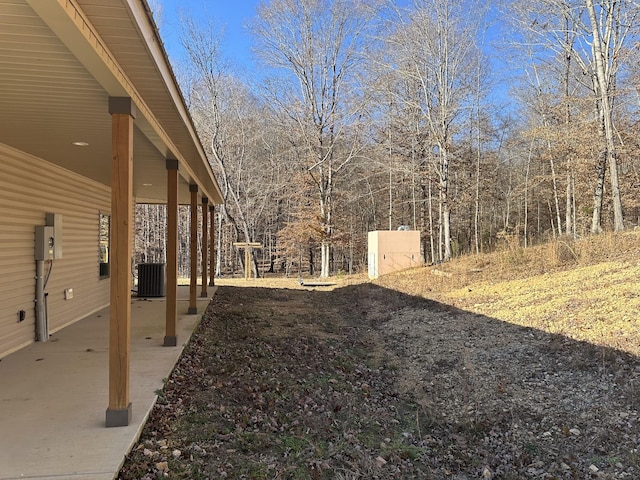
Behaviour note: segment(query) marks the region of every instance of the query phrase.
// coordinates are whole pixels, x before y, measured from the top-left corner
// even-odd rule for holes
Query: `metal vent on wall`
[[[138,264],[138,276],[137,297],[160,297],[165,296],[165,263],[146,263],[144,264]]]

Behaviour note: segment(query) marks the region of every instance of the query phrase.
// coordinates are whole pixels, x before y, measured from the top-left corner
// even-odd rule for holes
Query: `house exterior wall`
[[[47,162],[0,143],[0,358],[34,341],[35,337],[35,261],[34,254],[36,225],[45,225],[45,213],[50,212],[62,215],[62,258],[53,261],[53,268],[46,288],[49,328],[51,333],[108,305],[109,301],[109,279],[99,279],[99,259],[98,226],[100,213],[110,214],[110,191],[108,187]],[[68,288],[73,288],[73,298],[65,300],[63,291]],[[27,313],[24,321],[18,322],[20,309]],[[45,276],[48,269],[45,262]]]
[[[374,231],[368,233],[368,270],[370,278],[377,278],[382,275],[409,268],[416,267],[421,265],[420,243],[420,231]]]

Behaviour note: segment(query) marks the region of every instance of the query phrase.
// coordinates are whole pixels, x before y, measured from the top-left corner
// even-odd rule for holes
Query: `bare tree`
[[[573,72],[575,81],[581,83],[590,90],[597,115],[602,147],[597,164],[591,230],[594,234],[600,231],[606,169],[609,165],[614,225],[614,230],[624,229],[623,215],[619,181],[614,120],[614,105],[618,90],[619,74],[630,58],[628,44],[638,40],[640,6],[636,2],[625,0],[527,0],[509,4],[522,43],[537,44],[540,61],[549,62],[551,56],[565,64],[564,72]],[[574,62],[577,68],[573,68],[570,62]]]
[[[252,27],[257,43],[257,53],[267,65],[277,71],[267,84],[266,92],[273,105],[285,114],[289,127],[291,143],[296,147],[300,168],[310,175],[315,185],[318,197],[323,237],[321,243],[321,277],[330,275],[330,251],[334,226],[333,220],[335,179],[358,153],[360,147],[352,131],[347,131],[355,125],[361,104],[357,94],[357,69],[362,60],[361,52],[370,15],[369,2],[358,0],[274,0],[258,6],[258,17]]]
[[[601,122],[601,134],[604,139],[604,147],[601,153],[598,171],[598,180],[596,192],[594,198],[594,209],[592,225],[592,232],[596,233],[601,230],[600,221],[602,206],[602,185],[607,162],[609,163],[614,219],[614,231],[624,230],[623,215],[618,174],[618,165],[614,138],[613,113],[617,75],[625,38],[634,24],[638,24],[638,8],[632,9],[628,2],[617,0],[601,0],[596,11],[593,0],[585,0],[592,34],[591,45],[594,68],[593,82],[596,95]]]
[[[418,87],[415,96],[403,98],[421,112],[421,122],[423,150],[430,159],[438,181],[439,192],[440,242],[442,249],[441,260],[448,260],[452,257],[451,239],[450,170],[454,156],[454,136],[464,110],[470,108],[470,98],[474,91],[474,79],[481,56],[477,43],[477,36],[482,20],[483,9],[480,2],[459,0],[415,0],[411,9],[403,10],[393,4],[391,8],[393,14],[389,16],[388,57],[390,66],[399,76],[415,82]],[[475,15],[467,15],[472,10]]]
[[[278,176],[270,155],[266,154],[268,129],[264,106],[244,82],[232,76],[220,52],[221,35],[212,22],[201,26],[192,19],[184,18],[182,43],[187,53],[190,76],[184,84],[193,118],[200,135],[204,140],[209,158],[220,183],[225,202],[221,209],[222,216],[232,225],[235,231],[234,240],[255,241],[259,223],[272,198]],[[254,273],[259,272],[255,255],[253,261]]]

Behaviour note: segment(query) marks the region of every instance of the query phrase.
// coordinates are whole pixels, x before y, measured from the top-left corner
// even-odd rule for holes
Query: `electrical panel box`
[[[50,226],[35,226],[35,260],[51,260],[55,259],[55,235],[54,227]]]
[[[54,248],[53,259],[62,259],[62,244],[63,246],[62,237],[62,215],[54,213],[46,213],[45,218],[45,225],[48,226],[53,227],[54,231],[53,237],[55,240],[54,244]]]

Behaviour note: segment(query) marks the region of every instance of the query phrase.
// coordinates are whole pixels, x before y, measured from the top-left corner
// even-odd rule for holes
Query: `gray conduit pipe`
[[[36,324],[36,340],[39,341],[44,342],[48,341],[49,337],[48,320],[45,311],[45,295],[44,291],[45,287],[44,268],[44,260],[36,260],[36,295],[35,302]]]

